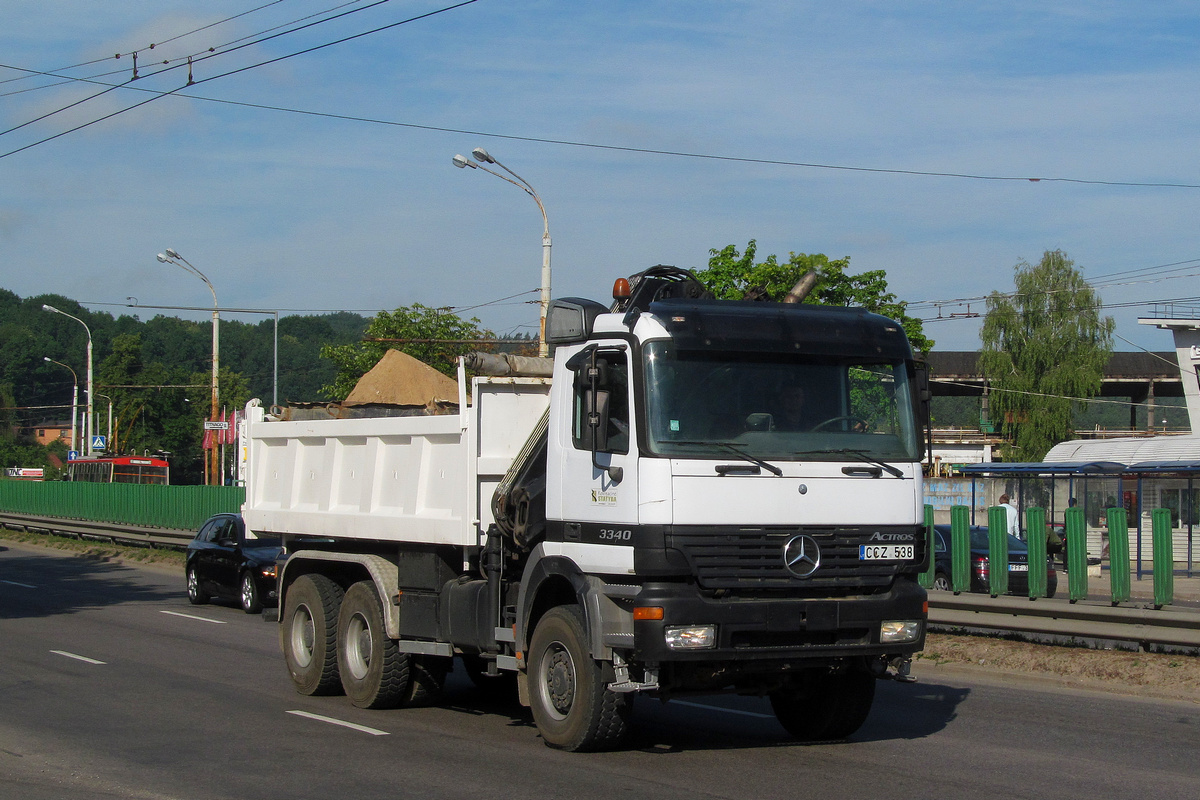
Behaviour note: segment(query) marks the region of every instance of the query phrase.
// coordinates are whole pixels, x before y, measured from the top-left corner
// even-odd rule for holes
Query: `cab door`
[[[551,469],[547,487],[548,512],[556,508],[564,526],[564,543],[633,545],[633,527],[638,519],[637,442],[630,347],[624,343],[591,344],[566,361],[568,372],[562,379],[571,386],[570,399],[561,396],[552,413],[551,423],[558,457],[558,469]]]

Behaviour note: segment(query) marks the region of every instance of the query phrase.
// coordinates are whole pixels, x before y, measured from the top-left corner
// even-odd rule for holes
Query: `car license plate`
[[[1028,572],[1028,564],[1022,563],[1015,563],[1009,565],[1009,572]]]
[[[914,545],[860,545],[860,560],[905,560],[914,558]]]

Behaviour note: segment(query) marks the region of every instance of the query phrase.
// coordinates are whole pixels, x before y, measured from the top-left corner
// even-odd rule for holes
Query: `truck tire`
[[[413,707],[429,705],[437,701],[442,695],[446,678],[452,665],[452,659],[440,656],[420,655],[408,655],[409,684],[403,698],[402,706]]]
[[[601,664],[593,659],[588,649],[583,614],[577,606],[558,606],[547,612],[538,623],[531,640],[528,670],[531,708],[535,722],[546,744],[551,747],[571,751],[591,751],[610,748],[618,744],[626,732],[626,723],[631,707],[629,696],[606,690]]]
[[[309,574],[298,577],[287,593],[283,614],[281,618],[283,651],[290,675],[297,692],[306,695],[336,694],[342,689],[338,669],[337,648],[337,636],[339,612],[343,597],[343,589],[327,577],[317,574]]]
[[[859,729],[866,719],[873,703],[876,678],[862,666],[837,673],[810,671],[795,677],[790,685],[769,695],[771,704],[779,723],[795,738],[802,741],[816,741],[844,739]]]
[[[338,666],[342,687],[354,706],[372,709],[393,708],[405,703],[410,687],[410,656],[398,650],[396,641],[387,636],[382,618],[382,607],[373,583],[369,581],[359,581],[348,589],[342,602],[338,623]]]

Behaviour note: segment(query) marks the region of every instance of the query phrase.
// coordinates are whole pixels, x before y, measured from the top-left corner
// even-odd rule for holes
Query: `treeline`
[[[107,432],[109,400],[113,403],[113,438],[116,452],[170,451],[173,483],[202,483],[201,443],[203,420],[209,417],[212,346],[210,320],[194,322],[161,315],[143,321],[137,315],[94,312],[59,294],[23,298],[0,288],[0,463],[4,466],[47,466],[55,475],[54,462],[65,458],[66,446],[39,447],[30,435],[40,426],[70,423],[73,379],[69,370],[46,359],[66,364],[78,377],[81,414],[85,401],[87,331],[77,321],[43,309],[46,304],[81,320],[90,329],[93,348],[96,432]],[[358,314],[339,312],[334,314],[281,316],[278,326],[278,401],[317,401],[330,399],[322,389],[335,381],[337,365],[318,356],[322,347],[359,342],[369,320]],[[232,411],[254,396],[269,404],[276,393],[274,374],[275,344],[274,318],[247,323],[224,315],[220,322],[220,405]]]

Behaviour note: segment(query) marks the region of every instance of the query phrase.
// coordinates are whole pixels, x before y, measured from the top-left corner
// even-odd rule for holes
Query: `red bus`
[[[166,460],[148,456],[115,456],[113,457],[78,458],[68,462],[68,480],[88,482],[152,484],[165,485],[169,484],[169,465]]]

